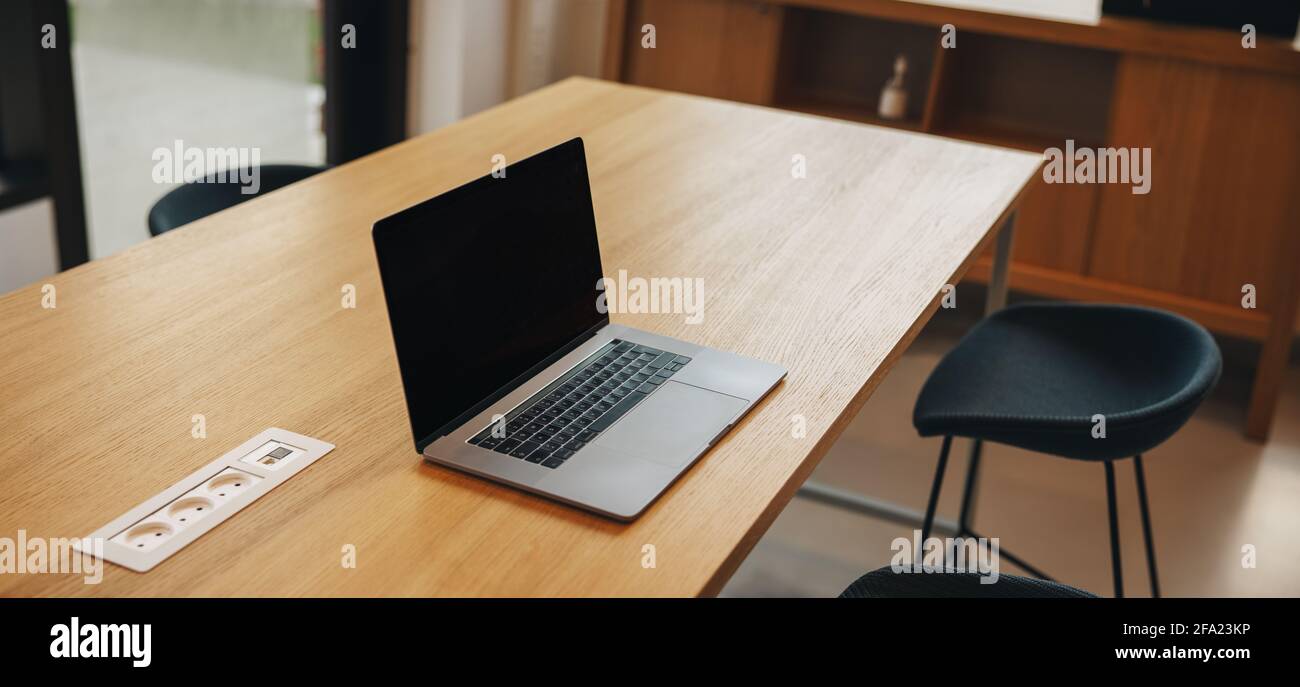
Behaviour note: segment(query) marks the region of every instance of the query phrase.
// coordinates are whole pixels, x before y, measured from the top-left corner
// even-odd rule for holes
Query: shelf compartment
[[[949,52],[940,98],[943,104],[935,114],[934,132],[961,138],[1037,151],[1053,146],[1061,146],[1066,139],[1074,139],[1079,146],[1100,146],[1107,140],[1117,56],[1103,51],[966,32],[957,34],[957,47]]]
[[[921,122],[916,120],[893,120],[881,118],[877,115],[874,103],[867,103],[863,101],[820,99],[808,96],[787,96],[777,103],[778,107],[790,110],[821,116],[887,127],[916,131],[922,131]]]
[[[780,107],[869,123],[917,129],[923,117],[939,34],[936,28],[789,6],[786,10],[773,105]],[[905,119],[885,120],[877,116],[879,97],[884,86],[892,76],[895,57],[901,53],[909,62],[904,83],[908,98]]]

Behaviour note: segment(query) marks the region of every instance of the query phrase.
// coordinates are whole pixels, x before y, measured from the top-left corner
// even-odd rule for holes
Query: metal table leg
[[[1015,214],[1011,213],[998,235],[986,295],[984,316],[987,317],[1005,306],[1007,301],[1010,257],[1014,231]],[[960,527],[968,532],[971,528],[977,502],[981,447],[981,441],[973,440],[968,455],[968,470],[963,501],[963,507],[960,517]]]
[[[997,237],[994,257],[991,269],[985,306],[985,316],[1005,306],[1007,298],[1010,256],[1014,231],[1015,214],[1011,213],[1006,220]]]

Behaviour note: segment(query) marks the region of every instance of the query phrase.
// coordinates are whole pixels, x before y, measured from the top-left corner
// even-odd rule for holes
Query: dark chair
[[[286,186],[323,171],[326,167],[300,165],[279,164],[259,166],[258,170],[259,178],[258,192],[254,194],[244,194],[242,185],[229,181],[219,182],[215,175],[208,175],[203,183],[187,183],[169,192],[155,203],[148,213],[148,227],[151,235],[156,236],[209,215]]]
[[[973,572],[959,572],[949,569],[923,568],[924,572],[895,573],[889,566],[864,574],[843,591],[839,598],[1096,598],[1094,594],[1056,582],[1004,574],[1000,574],[994,583],[981,583],[981,576]]]
[[[976,326],[936,367],[921,391],[914,412],[914,424],[921,435],[944,437],[922,529],[923,540],[929,537],[953,436],[974,439],[958,523],[958,537],[977,536],[972,530],[970,507],[983,441],[993,441],[1066,458],[1103,462],[1106,481],[1115,596],[1123,596],[1113,461],[1133,457],[1152,592],[1160,596],[1141,455],[1166,440],[1186,422],[1217,381],[1222,364],[1218,347],[1204,327],[1171,313],[1133,306],[1048,303],[1013,306],[996,312]],[[1051,578],[1003,549],[1000,555],[1043,579]]]

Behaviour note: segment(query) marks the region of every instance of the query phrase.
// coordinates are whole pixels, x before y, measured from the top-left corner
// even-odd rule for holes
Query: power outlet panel
[[[103,559],[138,572],[146,572],[332,450],[335,445],[278,428],[269,428],[158,494],[130,510],[89,535],[89,539],[103,539]]]

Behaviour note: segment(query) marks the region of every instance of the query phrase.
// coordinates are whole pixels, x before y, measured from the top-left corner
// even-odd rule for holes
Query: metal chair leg
[[[923,524],[921,541],[923,549],[928,538],[933,525],[944,474],[953,437],[949,435],[944,438],[930,495]],[[917,561],[922,560],[921,551],[914,552]]]
[[[1134,458],[1134,465],[1143,529],[1152,596],[1154,598],[1160,597],[1156,563],[1147,497],[1145,484],[1144,471],[1141,454],[1137,454]]]
[[[1107,491],[1107,498],[1114,587],[1115,598],[1123,598],[1122,573],[1117,505],[1113,462],[1108,460],[1104,462]]]
[[[974,505],[974,492],[978,477],[982,447],[982,439],[974,439],[971,449],[958,522],[958,528],[963,534],[972,530],[970,522]]]

